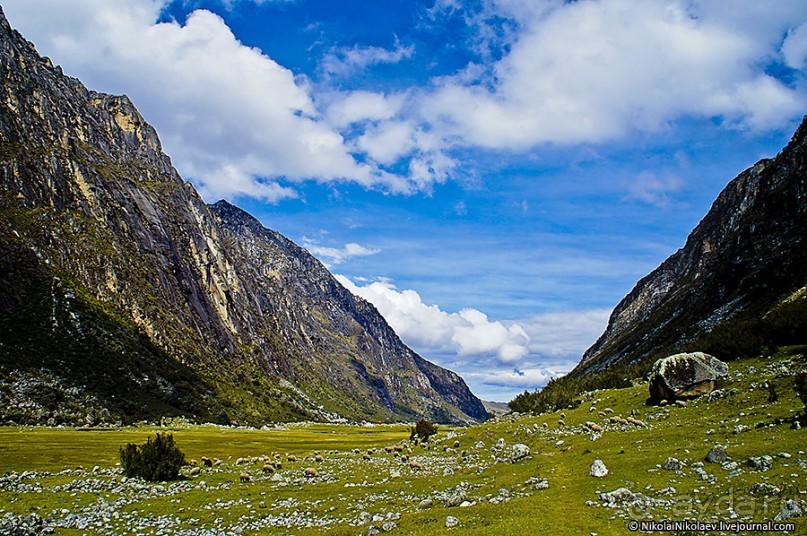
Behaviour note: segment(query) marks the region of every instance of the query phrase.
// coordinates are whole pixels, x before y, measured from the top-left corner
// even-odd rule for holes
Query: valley
[[[423,445],[411,444],[407,425],[344,425],[299,423],[261,429],[174,423],[103,429],[7,427],[0,429],[0,508],[6,513],[0,524],[34,513],[57,534],[355,534],[427,534],[462,531],[477,534],[626,534],[628,520],[773,521],[788,500],[804,501],[807,490],[807,455],[804,429],[793,430],[792,423],[805,409],[792,388],[795,373],[807,369],[803,347],[784,348],[775,355],[729,362],[729,378],[714,392],[679,406],[647,406],[648,382],[635,380],[633,387],[584,393],[579,407],[535,416],[510,414],[477,426],[439,427],[437,435]],[[215,458],[222,462],[190,476],[191,465],[183,469],[180,481],[154,484],[124,477],[116,464],[118,448],[128,442],[141,442],[156,431],[171,431],[188,459]],[[729,459],[719,464],[704,460],[714,445],[724,445]],[[263,472],[263,455],[275,460],[276,454],[283,466],[271,475]],[[589,476],[593,460],[601,460],[609,471],[603,478]],[[643,425],[613,423],[611,416],[632,416]],[[806,532],[805,517],[794,517],[795,535]],[[750,462],[770,455],[770,464]],[[771,384],[778,400],[769,403]],[[305,476],[307,467],[316,470],[316,476]]]

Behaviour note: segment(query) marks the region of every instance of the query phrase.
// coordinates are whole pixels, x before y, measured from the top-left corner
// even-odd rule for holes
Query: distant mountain
[[[774,158],[761,161],[732,180],[720,194],[707,214],[689,236],[685,245],[639,282],[615,308],[604,333],[585,353],[580,363],[568,376],[575,378],[601,373],[620,365],[647,364],[656,358],[682,349],[703,350],[727,359],[762,351],[769,346],[807,343],[807,117],[786,148]]]
[[[159,138],[128,98],[90,92],[77,80],[66,76],[10,26],[0,10],[0,409],[0,420],[58,422],[126,420],[184,415],[193,419],[258,423],[274,420],[321,419],[413,420],[423,417],[443,422],[458,422],[487,418],[485,410],[460,377],[423,359],[402,343],[373,305],[351,294],[308,252],[225,201],[206,206],[191,184],[182,180],[161,148]]]

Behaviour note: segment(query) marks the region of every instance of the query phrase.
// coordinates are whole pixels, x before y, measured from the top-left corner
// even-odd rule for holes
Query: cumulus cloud
[[[363,278],[349,278],[337,274],[336,279],[352,292],[374,304],[404,342],[427,358],[452,369],[462,376],[477,395],[493,399],[508,400],[523,390],[533,390],[544,386],[550,379],[567,373],[578,363],[584,351],[593,344],[606,327],[610,311],[603,309],[543,313],[515,321],[496,321],[476,309],[466,309],[456,313],[444,312],[439,306],[425,304],[420,296],[415,290],[400,290],[388,280],[371,282]]]
[[[345,276],[337,275],[337,279],[352,292],[374,304],[400,337],[415,349],[426,352],[449,352],[461,357],[478,356],[491,356],[501,363],[515,363],[527,355],[530,338],[519,324],[506,325],[499,321],[492,321],[483,313],[474,309],[465,309],[456,313],[443,312],[438,305],[427,305],[415,290],[399,290],[388,281],[376,282],[363,286],[358,286]]]
[[[552,379],[565,374],[569,370],[550,370],[546,368],[526,368],[524,369],[502,370],[487,372],[471,372],[465,374],[466,379],[479,382],[490,386],[531,390],[544,386]]]
[[[524,149],[545,143],[569,144],[607,141],[627,136],[632,130],[653,130],[682,116],[721,117],[734,124],[757,129],[775,128],[802,112],[806,101],[803,88],[789,86],[765,73],[760,64],[779,54],[775,46],[794,18],[807,16],[807,10],[795,2],[777,4],[777,10],[755,9],[755,19],[734,17],[714,8],[714,2],[683,2],[624,0],[565,2],[527,2],[520,0],[497,0],[492,3],[517,21],[519,29],[508,53],[474,85],[462,77],[447,77],[421,103],[422,114],[447,138],[462,138],[466,144],[492,148]],[[801,47],[798,34],[793,35],[790,57],[796,58]]]
[[[327,247],[318,245],[317,242],[309,238],[304,238],[303,243],[304,247],[327,266],[336,265],[341,264],[347,260],[354,257],[370,256],[378,253],[382,250],[369,248],[356,243],[348,243],[341,248]]]

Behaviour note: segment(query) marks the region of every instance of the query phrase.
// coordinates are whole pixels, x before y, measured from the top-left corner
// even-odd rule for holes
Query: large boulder
[[[650,399],[656,402],[663,400],[671,401],[679,399],[694,398],[715,390],[718,380],[728,375],[728,365],[713,356],[699,352],[677,354],[660,359],[655,362],[650,373]]]

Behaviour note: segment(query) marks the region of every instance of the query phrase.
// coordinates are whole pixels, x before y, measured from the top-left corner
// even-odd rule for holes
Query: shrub
[[[126,477],[140,477],[148,481],[161,481],[172,480],[178,477],[181,466],[185,464],[185,456],[175,443],[171,433],[157,433],[154,441],[150,436],[145,444],[137,445],[130,443],[120,449],[120,458]]]
[[[807,372],[802,372],[797,375],[795,381],[794,385],[794,389],[801,400],[805,406],[805,412],[807,412]]]
[[[411,428],[410,440],[420,439],[427,442],[429,437],[437,433],[437,429],[435,425],[426,419],[422,419],[417,422],[415,426]]]

